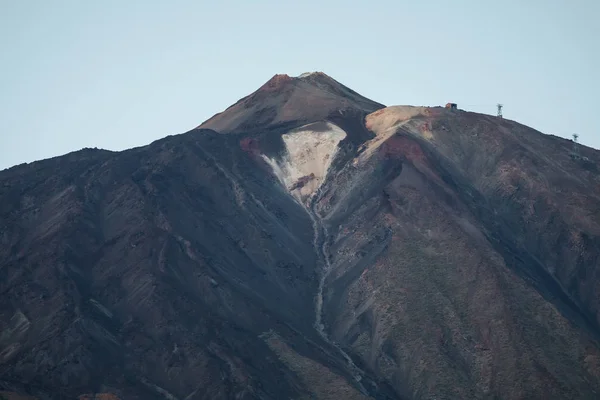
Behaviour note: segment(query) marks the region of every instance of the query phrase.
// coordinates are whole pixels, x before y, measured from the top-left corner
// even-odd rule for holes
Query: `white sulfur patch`
[[[312,75],[314,75],[317,73],[315,72],[306,72],[301,74],[297,77],[299,78],[303,78],[308,77]]]
[[[303,203],[314,195],[327,176],[328,170],[337,151],[339,142],[346,137],[346,133],[339,127],[329,122],[318,122],[301,127],[281,136],[285,145],[286,151],[281,161],[271,159],[263,155],[264,159],[270,164],[275,174],[292,195]]]

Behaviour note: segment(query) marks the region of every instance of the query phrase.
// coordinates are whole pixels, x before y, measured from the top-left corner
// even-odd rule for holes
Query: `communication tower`
[[[577,157],[579,156],[578,151],[578,141],[579,135],[575,133],[575,134],[572,135],[573,139],[573,154]]]

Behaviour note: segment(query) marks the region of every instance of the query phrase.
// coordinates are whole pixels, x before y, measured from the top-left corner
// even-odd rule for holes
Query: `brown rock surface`
[[[243,98],[223,112],[217,114],[202,124],[197,128],[210,129],[223,133],[247,133],[270,126],[298,126],[308,123],[323,120],[329,116],[342,110],[355,109],[369,111],[380,109],[384,106],[365,98],[320,71],[296,78],[280,74],[274,76],[260,88],[249,96]]]
[[[579,158],[570,157],[572,142],[543,134],[510,120],[438,107],[386,107],[364,98],[325,75],[318,73],[295,78],[279,74],[257,91],[190,132],[119,153],[89,149],[0,171],[0,391],[43,399],[362,399],[594,399],[600,397],[600,188],[597,168],[600,152],[581,146]],[[274,169],[282,159],[290,172],[296,168],[281,135],[315,122],[328,122],[344,132],[318,190],[300,198],[293,196]],[[301,174],[295,185],[306,184],[311,176]],[[319,131],[311,130],[311,140],[318,140]]]

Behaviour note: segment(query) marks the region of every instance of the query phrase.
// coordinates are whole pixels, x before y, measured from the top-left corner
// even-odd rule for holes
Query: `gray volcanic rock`
[[[600,152],[581,146],[579,158],[570,154],[572,142],[542,134],[510,120],[436,107],[384,106],[366,99],[320,72],[293,78],[279,74],[254,93],[186,134],[166,137],[147,146],[120,152],[87,149],[59,157],[0,171],[0,393],[7,398],[70,399],[552,399],[596,399],[600,394],[600,270],[600,188],[596,166],[600,161]]]

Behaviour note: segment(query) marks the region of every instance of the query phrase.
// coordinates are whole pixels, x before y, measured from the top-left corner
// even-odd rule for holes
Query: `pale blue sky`
[[[494,114],[497,101],[505,104],[504,116],[548,133],[568,137],[577,131],[583,143],[600,149],[599,105],[600,79],[600,0],[467,0],[315,1],[289,2],[269,0],[244,1],[26,0],[0,0],[0,169],[89,147],[117,150],[146,144],[163,136],[185,132],[254,90],[276,73],[295,75],[308,71],[320,70],[366,96],[385,104],[441,105],[453,100],[462,108]]]

